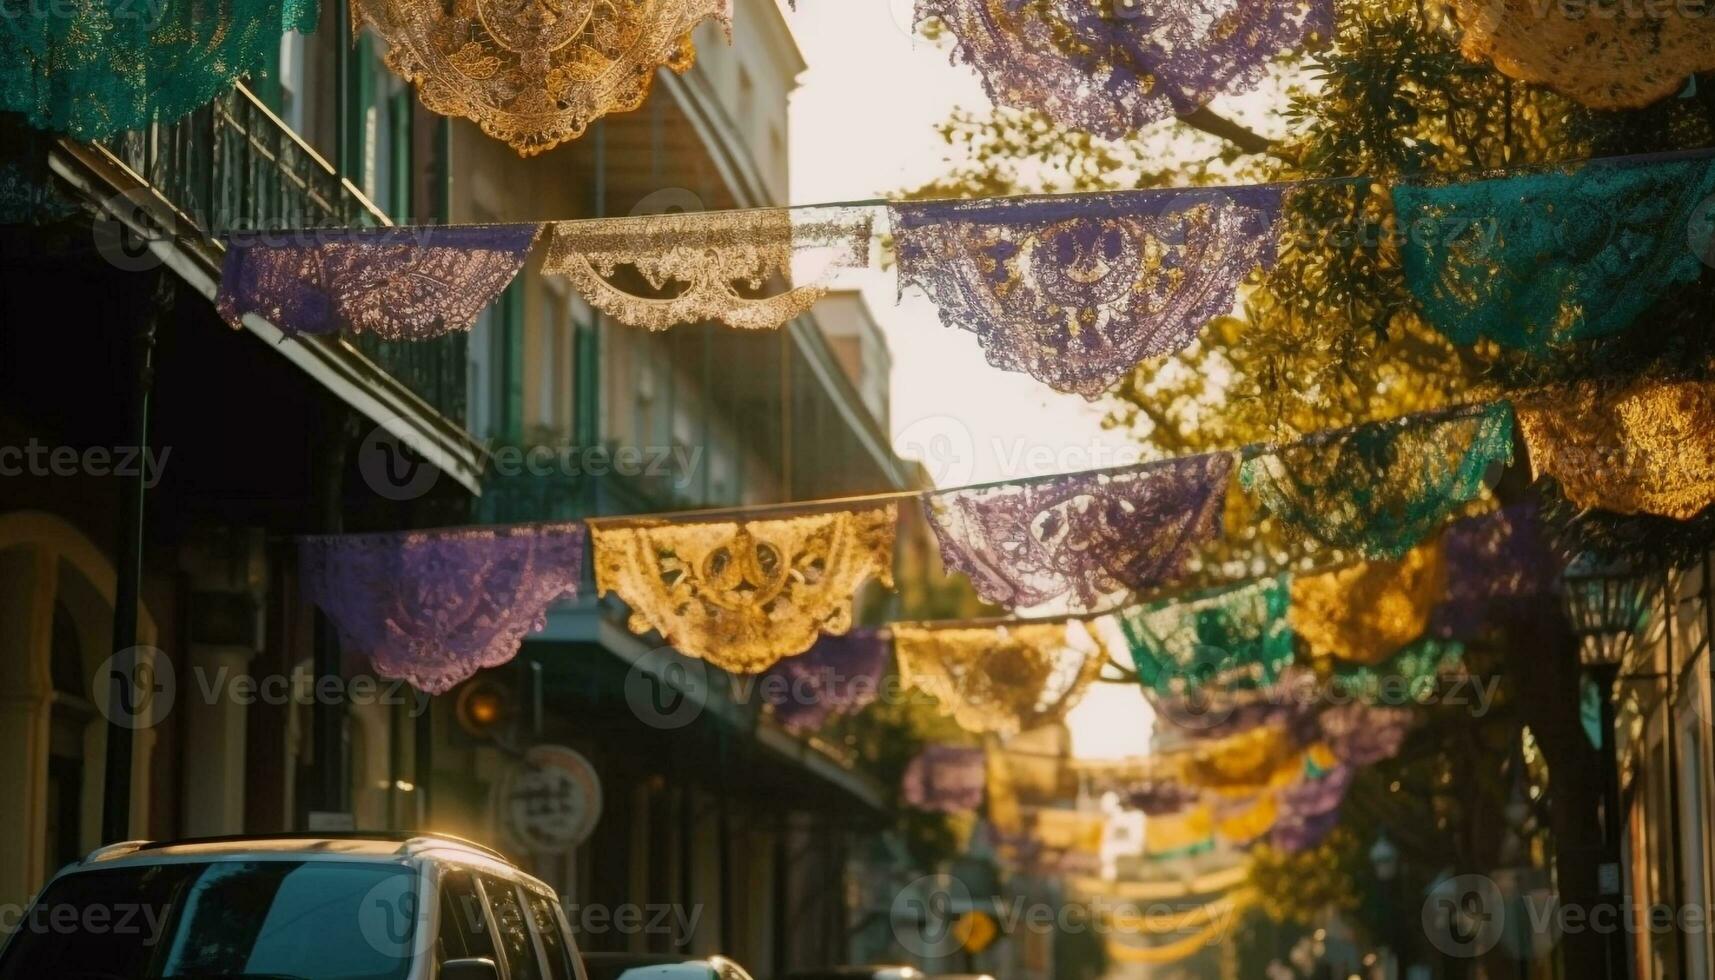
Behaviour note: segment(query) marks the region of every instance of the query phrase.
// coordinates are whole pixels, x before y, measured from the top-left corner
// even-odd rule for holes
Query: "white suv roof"
[[[306,858],[389,861],[430,860],[449,861],[496,871],[551,889],[515,866],[496,850],[452,835],[396,833],[333,835],[284,834],[237,836],[156,842],[132,841],[109,845],[92,852],[68,872],[99,866],[120,866],[243,858],[277,860]]]

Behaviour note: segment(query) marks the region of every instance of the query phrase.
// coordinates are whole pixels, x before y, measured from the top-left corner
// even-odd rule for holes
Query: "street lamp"
[[[1400,910],[1395,907],[1395,882],[1400,870],[1400,850],[1388,838],[1385,831],[1381,831],[1368,854],[1376,877],[1383,887],[1383,919],[1387,924],[1388,944],[1385,950],[1384,971],[1389,980],[1396,978],[1405,953],[1398,913]]]
[[[1621,667],[1634,650],[1647,649],[1666,632],[1665,575],[1636,572],[1623,565],[1601,565],[1585,555],[1570,565],[1565,574],[1564,606],[1579,642],[1579,659],[1601,694],[1601,726],[1604,751],[1603,858],[1598,870],[1599,890],[1604,897],[1621,895],[1620,793],[1615,698]],[[1609,976],[1627,976],[1625,942],[1609,935]]]
[[[1390,882],[1397,876],[1399,868],[1399,850],[1382,831],[1368,854],[1379,881]]]

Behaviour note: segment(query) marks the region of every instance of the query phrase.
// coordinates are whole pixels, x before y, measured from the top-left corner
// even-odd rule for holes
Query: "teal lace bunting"
[[[155,122],[173,120],[207,103],[241,79],[259,74],[287,30],[312,31],[318,18],[315,0],[64,0],[60,2],[15,4],[0,21],[0,109],[22,113],[34,127],[87,140],[102,139]]]
[[[1560,345],[1626,330],[1675,286],[1696,281],[1715,256],[1715,157],[1695,159],[1598,162],[1570,172],[1516,176],[1435,187],[1399,186],[1393,192],[1407,279],[1428,321],[1457,344],[1471,344],[1486,337],[1508,347],[1540,354]]]
[[[1442,418],[1410,417],[1362,425],[1320,438],[1314,438],[1247,460],[1241,470],[1241,484],[1291,531],[1335,548],[1375,559],[1397,559],[1439,529],[1448,518],[1483,492],[1492,468],[1502,468],[1512,460],[1514,423],[1511,406],[1503,401],[1475,414]]]
[[[1286,578],[1282,577],[1254,582],[1189,600],[1174,600],[1119,613],[1116,618],[1128,644],[1142,685],[1164,695],[1180,695],[1208,688],[1223,690],[1249,689],[1274,683],[1293,659],[1293,635],[1286,618],[1291,595]]]

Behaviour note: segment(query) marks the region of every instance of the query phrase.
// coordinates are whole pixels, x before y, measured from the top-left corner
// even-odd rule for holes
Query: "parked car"
[[[482,845],[437,835],[357,835],[336,838],[285,835],[110,845],[61,871],[34,901],[0,952],[0,980],[122,980],[178,977],[283,980],[588,980],[555,892]]]
[[[750,974],[732,960],[717,956],[704,957],[618,953],[587,953],[582,957],[588,980],[752,980]]]

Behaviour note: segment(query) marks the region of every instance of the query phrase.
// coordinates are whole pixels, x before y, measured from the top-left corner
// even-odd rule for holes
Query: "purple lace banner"
[[[939,20],[958,38],[953,58],[973,66],[992,101],[1042,113],[1055,123],[1112,139],[1122,138],[1155,121],[1195,111],[1219,95],[1250,90],[1263,80],[1272,61],[1316,36],[1327,37],[1333,28],[1333,0],[1177,0],[1137,4],[1117,4],[1038,0],[916,0],[916,21]]]
[[[915,283],[936,303],[943,324],[975,332],[992,366],[1028,374],[1058,390],[1096,399],[1146,359],[1172,354],[1188,346],[1210,320],[1233,312],[1240,283],[1258,266],[1272,266],[1275,259],[1274,228],[1281,208],[1282,188],[1265,185],[1244,188],[1155,190],[1055,197],[904,203],[889,206],[899,263],[899,287]]]
[[[1271,832],[1270,842],[1273,847],[1288,853],[1297,853],[1319,845],[1325,840],[1338,824],[1341,812],[1337,808],[1328,812],[1314,815],[1279,818]]]
[[[906,803],[918,809],[949,813],[974,811],[981,805],[986,784],[985,754],[982,749],[947,745],[932,745],[927,747],[909,763],[902,781],[902,797]]]
[[[1233,460],[1231,454],[1213,454],[1173,460],[1123,471],[1071,474],[991,487],[953,490],[925,496],[925,507],[947,569],[965,573],[984,600],[1013,609],[1057,603],[1077,612],[1097,611],[1134,590],[1148,589],[1179,578],[1192,556],[1219,532]]]
[[[389,340],[421,340],[470,329],[478,315],[510,284],[524,264],[540,228],[536,225],[498,225],[494,226],[396,228],[237,234],[229,237],[216,304],[221,315],[236,328],[246,313],[255,313],[289,335],[369,332]]]
[[[554,601],[575,596],[582,576],[586,531],[581,523],[570,523],[394,533],[309,537],[300,541],[300,583],[305,595],[331,618],[348,649],[369,655],[377,675],[405,680],[431,695],[443,693],[481,669],[505,663],[515,657],[525,636],[544,627],[547,609]]]
[[[807,653],[780,661],[759,680],[764,697],[770,704],[776,721],[795,734],[818,730],[833,716],[854,713],[876,700],[891,657],[891,646],[884,635],[874,631],[856,630],[841,636],[823,635]]]
[[[1368,705],[1355,702],[1328,708],[1317,719],[1323,738],[1336,758],[1345,766],[1364,767],[1392,758],[1398,754],[1416,720],[1416,715],[1411,708]]]
[[[1450,524],[1442,538],[1447,571],[1447,592],[1432,619],[1432,632],[1445,639],[1470,640],[1481,634],[1497,601],[1544,595],[1555,588],[1562,569],[1551,548],[1534,505],[1516,505]]]

